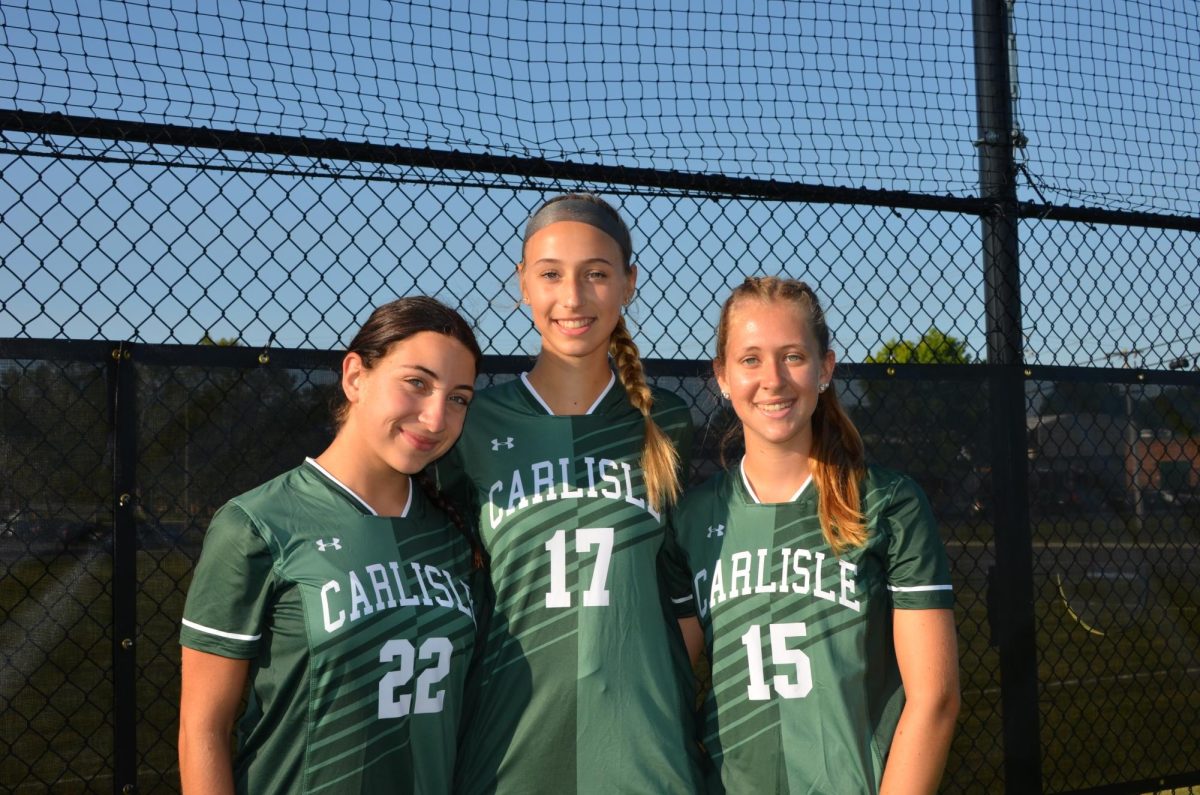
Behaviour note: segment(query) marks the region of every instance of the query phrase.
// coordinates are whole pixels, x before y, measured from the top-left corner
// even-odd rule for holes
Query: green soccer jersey
[[[702,706],[702,741],[714,763],[708,782],[709,792],[853,795],[878,791],[891,741],[904,701],[892,632],[891,609],[950,608],[953,598],[946,555],[925,496],[911,479],[871,466],[861,488],[868,535],[866,546],[836,555],[824,540],[817,515],[817,490],[811,481],[789,503],[759,504],[740,467],[718,474],[686,496],[672,517],[671,553],[684,556],[692,579],[672,583],[680,615],[698,615],[711,661],[711,687]]]
[[[470,548],[458,529],[413,486],[408,506],[401,517],[381,517],[311,460],[224,505],[212,519],[185,603],[181,645],[221,656],[251,660],[248,701],[239,723],[234,775],[239,793],[359,793],[376,792],[447,793],[451,786],[466,672],[476,640]]]
[[[655,566],[666,532],[662,516],[647,504],[640,462],[645,419],[630,403],[620,384],[614,381],[586,415],[554,416],[523,376],[477,395],[457,446],[438,466],[446,482],[468,487],[478,508],[482,541],[489,555],[494,600],[478,682],[478,708],[472,714],[461,753],[457,790],[466,793],[585,793],[590,792],[691,793],[701,786],[687,723],[690,692],[681,671],[687,668],[674,618],[661,595]],[[689,408],[675,394],[654,390],[654,418],[686,459],[692,426]]]

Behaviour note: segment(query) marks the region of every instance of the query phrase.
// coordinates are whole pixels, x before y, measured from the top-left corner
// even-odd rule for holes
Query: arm
[[[232,795],[234,791],[231,749],[231,739],[234,722],[248,675],[249,660],[228,658],[182,647],[182,677],[179,738],[178,743],[181,780],[183,793],[213,793],[219,795]]]
[[[691,664],[694,666],[704,646],[705,641],[703,629],[695,615],[678,619],[680,629]]]
[[[959,710],[958,656],[953,613],[951,609],[894,609],[892,613],[895,648],[906,699],[889,753],[880,790],[880,795],[903,795],[935,792],[945,765]]]

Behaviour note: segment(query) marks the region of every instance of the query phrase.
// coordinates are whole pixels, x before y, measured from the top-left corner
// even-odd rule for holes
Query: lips
[[[413,447],[422,452],[428,452],[434,450],[438,444],[437,438],[431,438],[415,434],[411,432],[406,431],[403,433]]]
[[[556,319],[552,321],[558,329],[563,333],[570,336],[582,335],[588,331],[596,319],[589,317],[587,318],[572,318]]]
[[[764,402],[756,403],[755,407],[759,412],[769,416],[779,416],[785,414],[796,403],[795,399],[789,400],[774,400],[770,402]]]

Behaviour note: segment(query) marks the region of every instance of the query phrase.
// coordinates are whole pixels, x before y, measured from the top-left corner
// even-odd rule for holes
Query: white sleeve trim
[[[902,586],[895,586],[888,584],[888,590],[896,592],[916,592],[939,591],[953,591],[953,586],[949,584],[943,585]]]
[[[688,596],[676,597],[671,599],[672,603],[677,604],[684,604],[693,601],[693,598],[691,594],[686,595]]]
[[[182,625],[203,633],[228,639],[246,641],[256,641],[262,638],[261,634],[253,635],[238,634],[224,631],[202,625],[183,618]]]

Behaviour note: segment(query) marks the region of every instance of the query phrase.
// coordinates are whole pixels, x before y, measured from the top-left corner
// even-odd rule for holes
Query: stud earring
[[[720,393],[723,400],[730,400],[730,393],[726,391],[723,391]]]
[[[819,393],[824,393],[827,389],[830,383],[820,383],[818,387]]]

